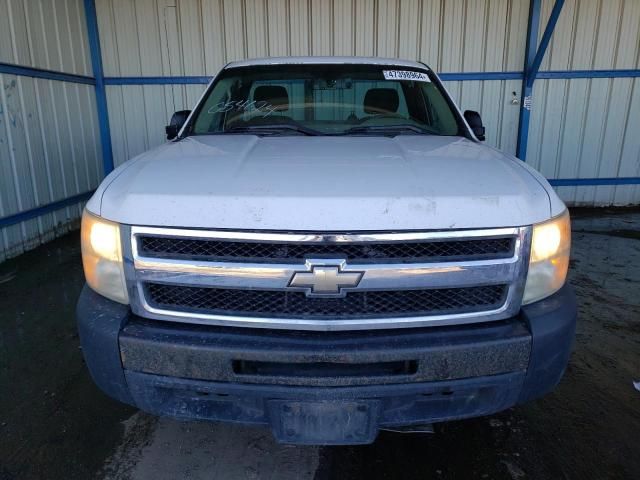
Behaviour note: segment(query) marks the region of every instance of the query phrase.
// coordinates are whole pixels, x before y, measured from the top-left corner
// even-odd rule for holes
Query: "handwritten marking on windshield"
[[[267,117],[279,108],[265,101],[235,100],[237,101],[224,101],[210,107],[207,113],[211,114],[218,113],[224,113],[232,111],[242,111],[246,112],[251,111],[258,111],[263,113],[262,118]]]

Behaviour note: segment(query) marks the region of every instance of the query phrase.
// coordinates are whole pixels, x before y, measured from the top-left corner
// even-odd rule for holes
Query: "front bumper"
[[[270,425],[277,439],[289,443],[368,443],[374,440],[379,428],[420,424],[491,414],[549,392],[559,382],[569,358],[575,330],[576,306],[572,289],[567,285],[556,294],[544,300],[522,308],[519,315],[508,320],[483,324],[381,331],[333,332],[308,332],[196,326],[148,320],[132,315],[128,307],[108,300],[85,287],[78,304],[78,325],[85,358],[94,381],[109,395],[151,413],[189,419],[204,419]]]

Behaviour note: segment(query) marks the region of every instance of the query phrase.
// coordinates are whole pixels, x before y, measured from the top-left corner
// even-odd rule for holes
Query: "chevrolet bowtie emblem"
[[[356,287],[360,282],[364,272],[343,271],[345,263],[343,260],[332,261],[322,260],[306,260],[308,271],[296,272],[294,273],[289,283],[289,288],[299,290],[305,291],[306,295],[310,297],[318,296],[319,297],[340,297],[346,294],[345,289]]]

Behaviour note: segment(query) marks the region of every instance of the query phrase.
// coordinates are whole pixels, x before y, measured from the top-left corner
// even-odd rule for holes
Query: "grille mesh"
[[[390,243],[336,243],[326,244],[243,242],[169,237],[141,236],[139,240],[139,249],[141,254],[148,257],[167,258],[183,258],[215,261],[262,262],[303,263],[305,258],[320,257],[345,258],[351,262],[408,263],[435,261],[444,258],[451,260],[462,258],[466,260],[503,258],[512,257],[515,243],[513,237],[434,241]]]
[[[308,298],[301,292],[226,289],[168,285],[148,282],[145,286],[147,300],[155,307],[163,309],[225,315],[238,315],[332,319],[449,314],[495,309],[503,305],[506,298],[507,285],[499,285],[444,289],[349,292],[344,298]]]

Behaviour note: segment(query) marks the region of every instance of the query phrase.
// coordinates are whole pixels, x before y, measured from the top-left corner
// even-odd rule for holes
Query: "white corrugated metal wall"
[[[95,0],[105,78],[111,140],[116,165],[164,141],[163,128],[173,111],[192,107],[204,88],[204,82],[228,61],[251,57],[289,55],[363,55],[400,57],[425,61],[444,76],[446,86],[462,108],[480,110],[488,130],[487,143],[515,154],[530,1],[520,0]],[[639,0],[566,0],[535,86],[526,160],[551,179],[561,179],[572,186],[557,187],[562,197],[573,205],[640,204],[640,186],[634,184],[594,186],[591,179],[624,177],[636,181],[640,176],[640,93],[640,7]],[[94,85],[5,74],[0,75],[0,223],[4,217],[93,189],[102,177],[100,137],[109,138],[108,128],[99,132],[98,123],[107,119],[96,114]],[[84,8],[91,0],[0,0],[0,63],[23,65],[88,76],[92,76]],[[73,206],[0,230],[0,260],[53,236],[56,226],[78,218],[79,206]],[[538,39],[543,31],[555,0],[543,0]]]
[[[0,73],[0,219],[95,189],[102,177],[102,166],[94,90],[93,85]],[[91,65],[87,43],[86,25],[82,0],[43,1],[27,0],[0,0],[0,62],[87,76],[91,76]],[[53,238],[57,234],[68,230],[70,224],[79,218],[81,207],[74,205],[13,225],[0,228],[0,261]]]

